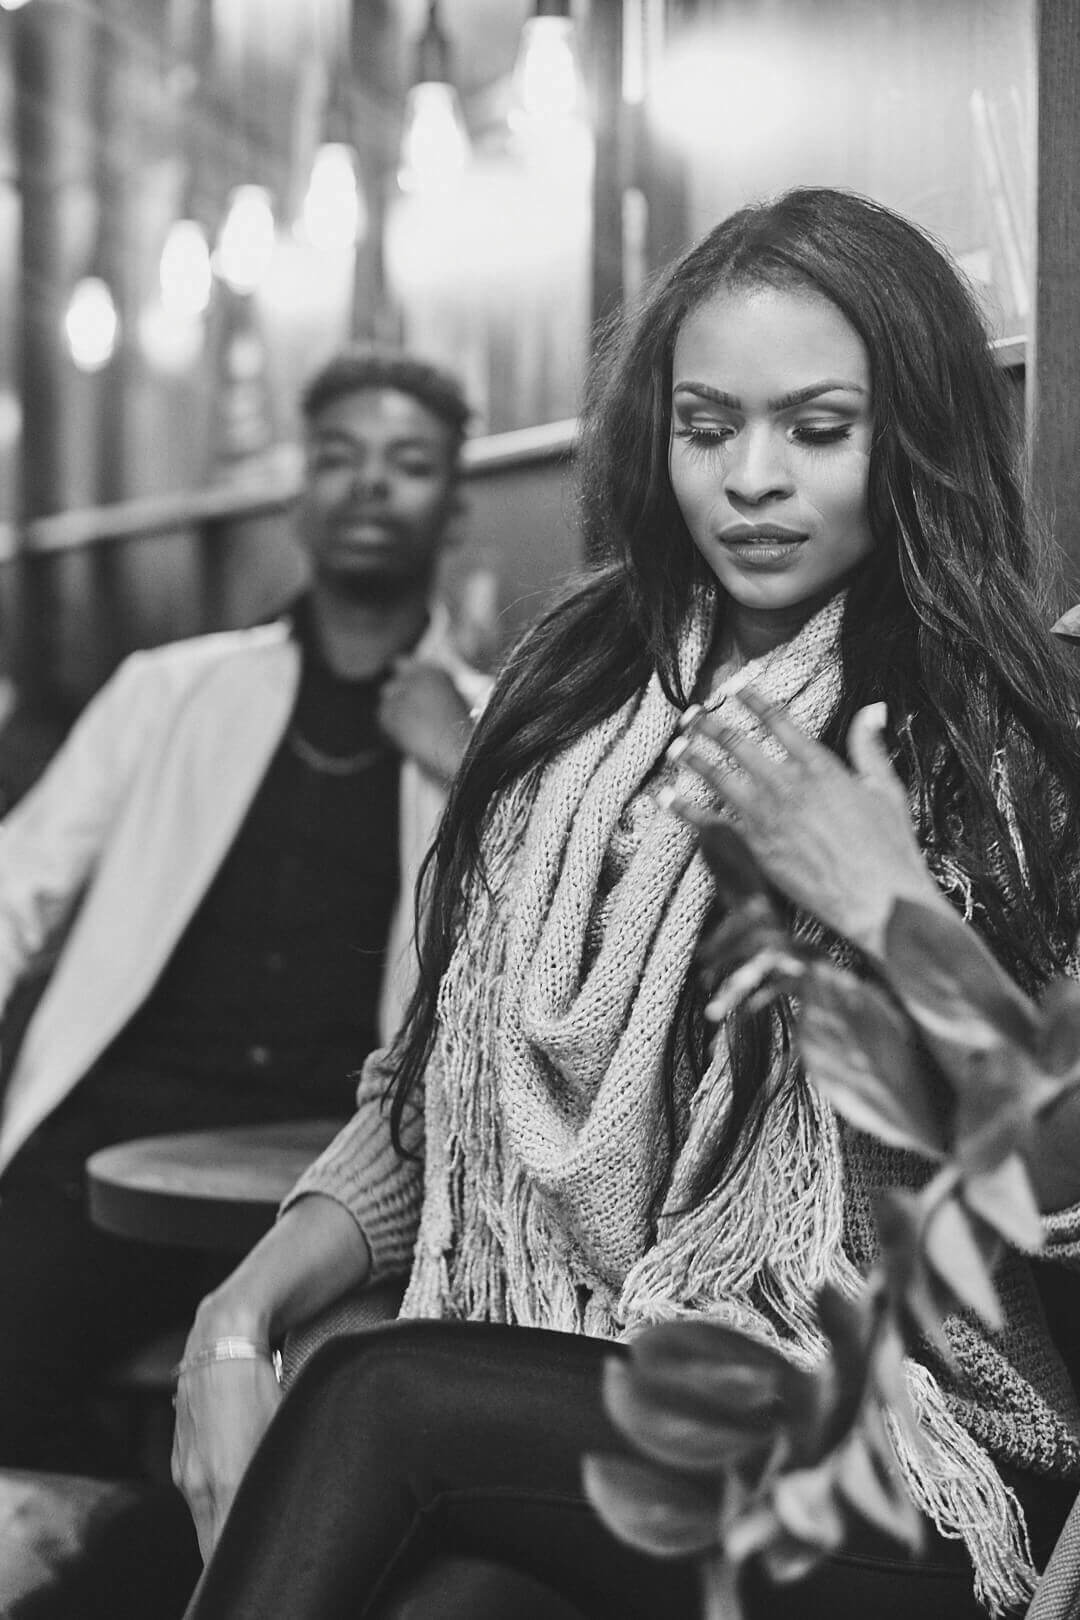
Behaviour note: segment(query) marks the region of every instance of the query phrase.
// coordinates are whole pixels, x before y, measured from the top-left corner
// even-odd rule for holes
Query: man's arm
[[[43,775],[0,825],[0,1012],[23,973],[65,922],[88,881],[114,824],[144,744],[148,725],[160,706],[154,683],[147,681],[143,654],[128,660],[89,704]]]

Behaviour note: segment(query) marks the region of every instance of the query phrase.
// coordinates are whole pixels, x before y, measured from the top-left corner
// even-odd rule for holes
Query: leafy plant
[[[828,1352],[814,1370],[802,1370],[762,1341],[704,1319],[648,1328],[606,1369],[605,1400],[612,1419],[642,1460],[592,1456],[585,1461],[586,1490],[602,1518],[619,1537],[659,1557],[701,1556],[707,1620],[739,1620],[740,1571],[751,1556],[776,1580],[796,1580],[845,1541],[854,1518],[866,1520],[910,1548],[918,1547],[921,1523],[896,1466],[885,1420],[911,1424],[902,1372],[903,1346],[912,1331],[927,1335],[946,1358],[943,1317],[967,1308],[993,1328],[1002,1323],[992,1270],[1004,1244],[1038,1250],[1043,1230],[1030,1177],[1040,1158],[1040,1122],[1080,1080],[1080,986],[1067,979],[1054,984],[1039,1008],[1015,986],[969,927],[940,910],[900,901],[889,919],[881,978],[862,980],[792,940],[748,847],[730,826],[715,821],[699,833],[721,897],[699,951],[713,1018],[721,1022],[741,1001],[757,1007],[780,995],[795,995],[801,1053],[809,1079],[852,1126],[927,1160],[929,1177],[920,1190],[883,1193],[876,1210],[881,1254],[858,1299],[823,1290],[816,1305]]]

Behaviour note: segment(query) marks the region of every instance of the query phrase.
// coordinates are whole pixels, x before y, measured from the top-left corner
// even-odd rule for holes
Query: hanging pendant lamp
[[[428,194],[452,190],[468,166],[471,148],[460,101],[451,79],[449,42],[441,26],[437,0],[430,0],[426,24],[417,44],[415,71],[406,102],[398,175],[399,187],[407,193]]]

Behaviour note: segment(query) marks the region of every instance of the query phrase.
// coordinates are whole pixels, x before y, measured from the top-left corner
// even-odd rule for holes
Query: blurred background
[[[930,228],[959,260],[981,297],[1030,438],[1033,477],[1073,568],[1080,567],[1077,248],[1080,243],[1080,8],[1066,0],[117,0],[0,0],[0,665],[26,703],[62,727],[131,647],[267,615],[298,583],[287,518],[297,479],[295,398],[305,375],[350,337],[399,341],[461,372],[476,408],[465,537],[446,585],[470,653],[489,663],[578,559],[570,466],[581,383],[596,324],[636,298],[655,270],[737,204],[799,182],[845,184],[883,200]]]

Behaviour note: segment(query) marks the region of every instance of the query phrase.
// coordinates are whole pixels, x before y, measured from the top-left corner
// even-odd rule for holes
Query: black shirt
[[[384,674],[361,680],[342,680],[323,662],[306,601],[299,604],[293,618],[303,657],[301,680],[290,723],[229,852],[146,1002],[114,1043],[109,1055],[119,1061],[194,1075],[254,1078],[272,1088],[314,1086],[316,1072],[341,1073],[341,1110],[349,1108],[354,1082],[347,1078],[376,1042],[377,1009],[387,937],[399,886],[398,803],[400,756],[378,729],[375,714]]]

